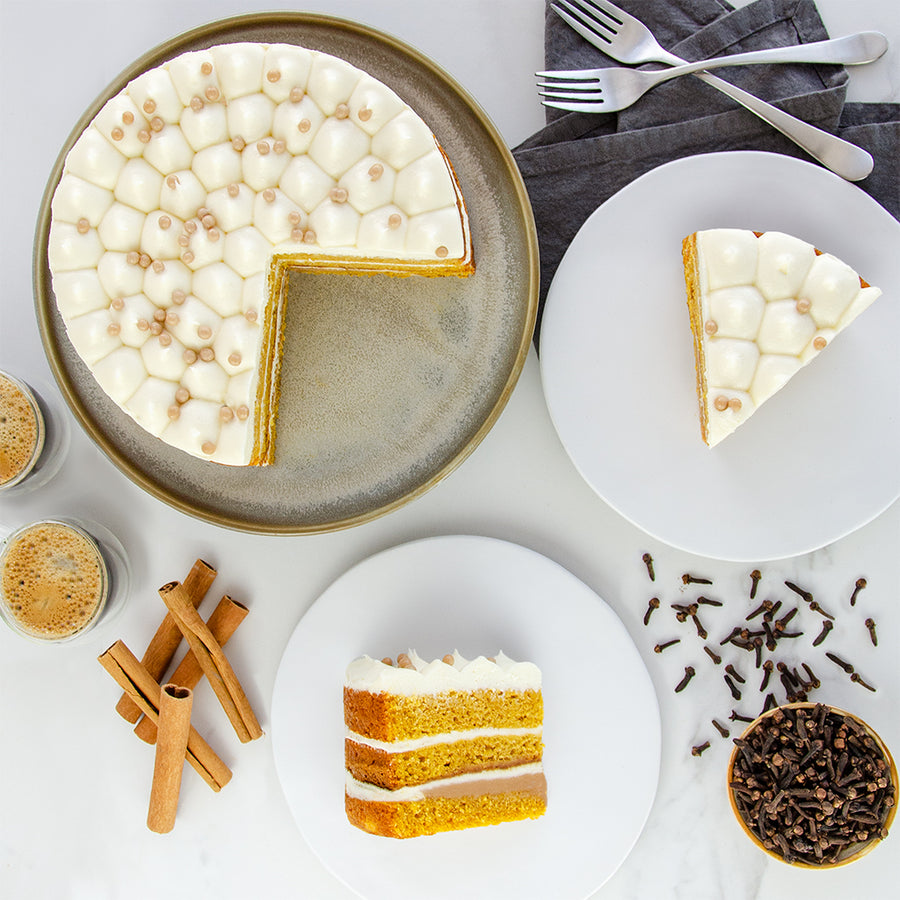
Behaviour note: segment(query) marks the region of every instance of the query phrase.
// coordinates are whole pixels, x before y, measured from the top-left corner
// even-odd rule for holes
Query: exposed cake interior
[[[690,323],[693,337],[698,400],[702,438],[711,448],[728,436],[820,352],[882,293],[865,282],[848,264],[798,238],[778,232],[761,233],[742,229],[724,228],[696,232],[684,238],[682,248]]]
[[[398,657],[398,662],[361,657],[348,667],[344,688],[346,790],[345,807],[349,820],[359,828],[379,835],[403,838],[541,816],[546,809],[546,783],[542,763],[543,706],[540,669],[532,663],[515,662],[499,652],[495,658],[467,660],[457,652],[429,662],[411,651]]]
[[[231,465],[266,464],[273,460],[280,364],[283,353],[285,286],[289,271],[439,276],[472,274],[474,267],[467,211],[453,168],[429,127],[391,88],[342,59],[288,44],[237,43],[184,53],[144,72],[104,104],[69,152],[52,201],[48,256],[56,301],[72,345],[105,392],[141,426],[164,441],[200,458]]]

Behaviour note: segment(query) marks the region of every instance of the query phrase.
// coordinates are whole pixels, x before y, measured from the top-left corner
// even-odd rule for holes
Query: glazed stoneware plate
[[[759,152],[730,152],[691,157],[660,166],[630,184],[597,209],[574,238],[552,281],[541,326],[541,373],[550,414],[564,446],[584,478],[608,504],[645,531],[670,545],[704,556],[743,561],[776,559],[808,552],[840,538],[876,517],[900,495],[900,356],[895,349],[900,328],[900,224],[867,194],[821,167],[791,157]],[[681,255],[681,239],[696,230],[727,227],[790,233],[845,261],[884,294],[820,355],[725,441],[710,449],[701,441],[692,344]]]
[[[45,349],[65,398],[83,427],[115,464],[145,490],[182,511],[227,527],[264,533],[322,532],[361,523],[398,507],[424,492],[465,459],[493,425],[517,381],[531,341],[537,305],[538,253],[530,205],[513,159],[498,132],[470,96],[432,61],[396,39],[350,21],[298,13],[270,13],[224,20],[196,29],[150,51],[119,76],[82,116],[60,154],[44,195],[35,248],[36,306]],[[230,468],[196,459],[163,443],[139,427],[104,394],[72,347],[56,307],[47,262],[51,199],[60,177],[66,153],[103,104],[137,75],[183,52],[234,41],[287,42],[339,56],[375,76],[397,92],[430,126],[454,165],[469,211],[477,272],[470,278],[440,278],[293,274],[290,280],[275,464],[266,468]]]
[[[552,560],[522,546],[490,538],[460,535],[437,537],[400,545],[362,561],[335,581],[304,615],[288,642],[275,681],[271,721],[276,768],[288,803],[306,842],[336,877],[367,900],[395,900],[400,897],[542,900],[562,896],[575,900],[592,895],[622,864],[641,832],[655,797],[660,763],[660,714],[650,677],[625,627],[608,605],[580,580]],[[542,669],[544,765],[548,788],[548,811],[540,818],[404,840],[374,836],[352,826],[345,817],[342,684],[347,664],[364,653],[379,658],[411,649],[430,660],[456,649],[467,658],[504,652],[513,659],[534,661]]]

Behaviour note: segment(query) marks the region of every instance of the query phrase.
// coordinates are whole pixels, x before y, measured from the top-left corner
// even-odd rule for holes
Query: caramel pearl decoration
[[[714,405],[715,409],[719,411],[723,411],[728,408],[729,402],[727,398],[723,396],[717,396],[714,401]]]

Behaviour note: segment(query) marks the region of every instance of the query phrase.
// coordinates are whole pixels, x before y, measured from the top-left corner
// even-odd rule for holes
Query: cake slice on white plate
[[[850,265],[796,237],[782,233],[723,228],[696,232],[684,238],[682,248],[688,305],[695,352],[696,381],[702,438],[710,448],[731,434],[808,363],[882,293],[865,282]]]

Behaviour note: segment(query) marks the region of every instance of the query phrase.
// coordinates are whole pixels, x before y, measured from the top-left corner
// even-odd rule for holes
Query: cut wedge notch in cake
[[[426,123],[388,86],[340,58],[288,44],[237,43],[186,52],[142,73],[104,104],[68,152],[52,201],[48,253],[54,295],[71,344],[102,388],[121,409],[152,435],[196,457],[230,465],[264,465],[272,462],[282,353],[286,277],[290,271],[433,276],[469,276],[474,270],[469,220],[460,187],[447,155]]]
[[[546,784],[542,762],[543,704],[540,669],[531,662],[516,662],[499,652],[496,657],[467,660],[457,652],[428,662],[411,650],[394,660],[364,656],[349,664],[344,684],[345,754],[346,779],[345,806],[348,819],[355,827],[380,836],[406,838],[542,816],[546,808]]]
[[[702,438],[711,448],[728,436],[820,352],[882,293],[868,284],[849,265],[801,239],[782,233],[723,228],[695,232],[683,239],[682,249],[688,306],[695,353],[696,380]]]

